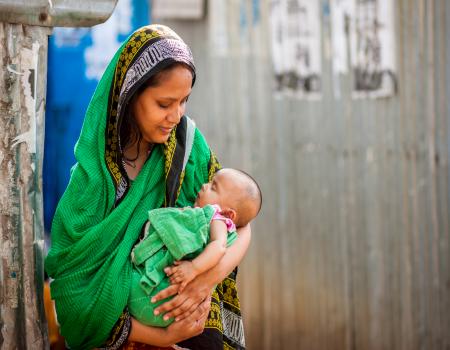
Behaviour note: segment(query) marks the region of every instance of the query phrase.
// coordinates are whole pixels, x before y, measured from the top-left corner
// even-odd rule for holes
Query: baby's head
[[[258,185],[254,179],[246,173],[239,170],[229,168],[225,168],[218,171],[214,176],[211,182],[204,184],[195,201],[195,206],[203,207],[208,204],[217,204],[221,207],[223,215],[232,219],[237,227],[241,227],[246,225],[259,213],[262,202],[262,197],[260,189]]]

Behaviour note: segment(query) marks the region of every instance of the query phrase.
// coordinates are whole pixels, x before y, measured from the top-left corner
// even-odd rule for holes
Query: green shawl
[[[196,129],[191,151],[183,172],[174,172],[175,154],[179,146],[177,129],[173,131],[167,144],[155,146],[149,158],[131,185],[121,164],[120,144],[117,139],[120,125],[120,109],[121,87],[127,83],[125,75],[130,66],[139,58],[139,48],[136,55],[135,47],[147,47],[161,38],[180,40],[175,34],[160,26],[147,26],[135,32],[114,56],[97,87],[87,110],[81,133],[75,148],[76,163],[72,170],[69,184],[59,203],[53,222],[51,235],[52,245],[45,262],[46,270],[51,278],[51,294],[55,302],[57,315],[62,333],[71,349],[86,349],[100,346],[106,341],[114,325],[127,305],[131,279],[131,268],[130,253],[148,216],[148,210],[166,205],[191,206],[202,184],[206,182],[219,166],[200,132]],[[147,74],[140,79],[147,79]]]

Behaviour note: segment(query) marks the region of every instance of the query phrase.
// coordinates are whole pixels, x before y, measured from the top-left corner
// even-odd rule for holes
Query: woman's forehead
[[[172,69],[164,74],[160,79],[156,86],[151,86],[145,89],[152,93],[159,98],[178,100],[181,96],[181,98],[185,97],[191,93],[192,87],[192,75],[188,68],[181,66]]]

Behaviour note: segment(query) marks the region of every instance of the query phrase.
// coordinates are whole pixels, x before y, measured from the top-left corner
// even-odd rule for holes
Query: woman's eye
[[[159,107],[165,109],[170,107],[170,105],[159,103],[158,102]]]

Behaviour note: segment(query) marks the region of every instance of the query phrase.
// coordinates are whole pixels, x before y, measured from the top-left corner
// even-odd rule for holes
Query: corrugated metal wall
[[[209,0],[206,19],[199,21],[158,21],[171,25],[192,47],[199,71],[198,80],[188,108],[224,165],[242,168],[253,174],[261,184],[264,196],[264,207],[253,227],[254,233],[251,248],[240,270],[240,292],[246,327],[248,349],[405,349],[450,349],[450,333],[449,132],[450,106],[449,29],[450,3],[446,1],[407,0],[395,1],[398,89],[395,97],[380,99],[351,99],[352,73],[340,77],[341,99],[334,98],[330,57],[323,55],[322,100],[311,101],[273,97],[268,10],[268,1]],[[330,37],[331,26],[322,13],[323,49]],[[247,23],[242,11],[254,14]]]

